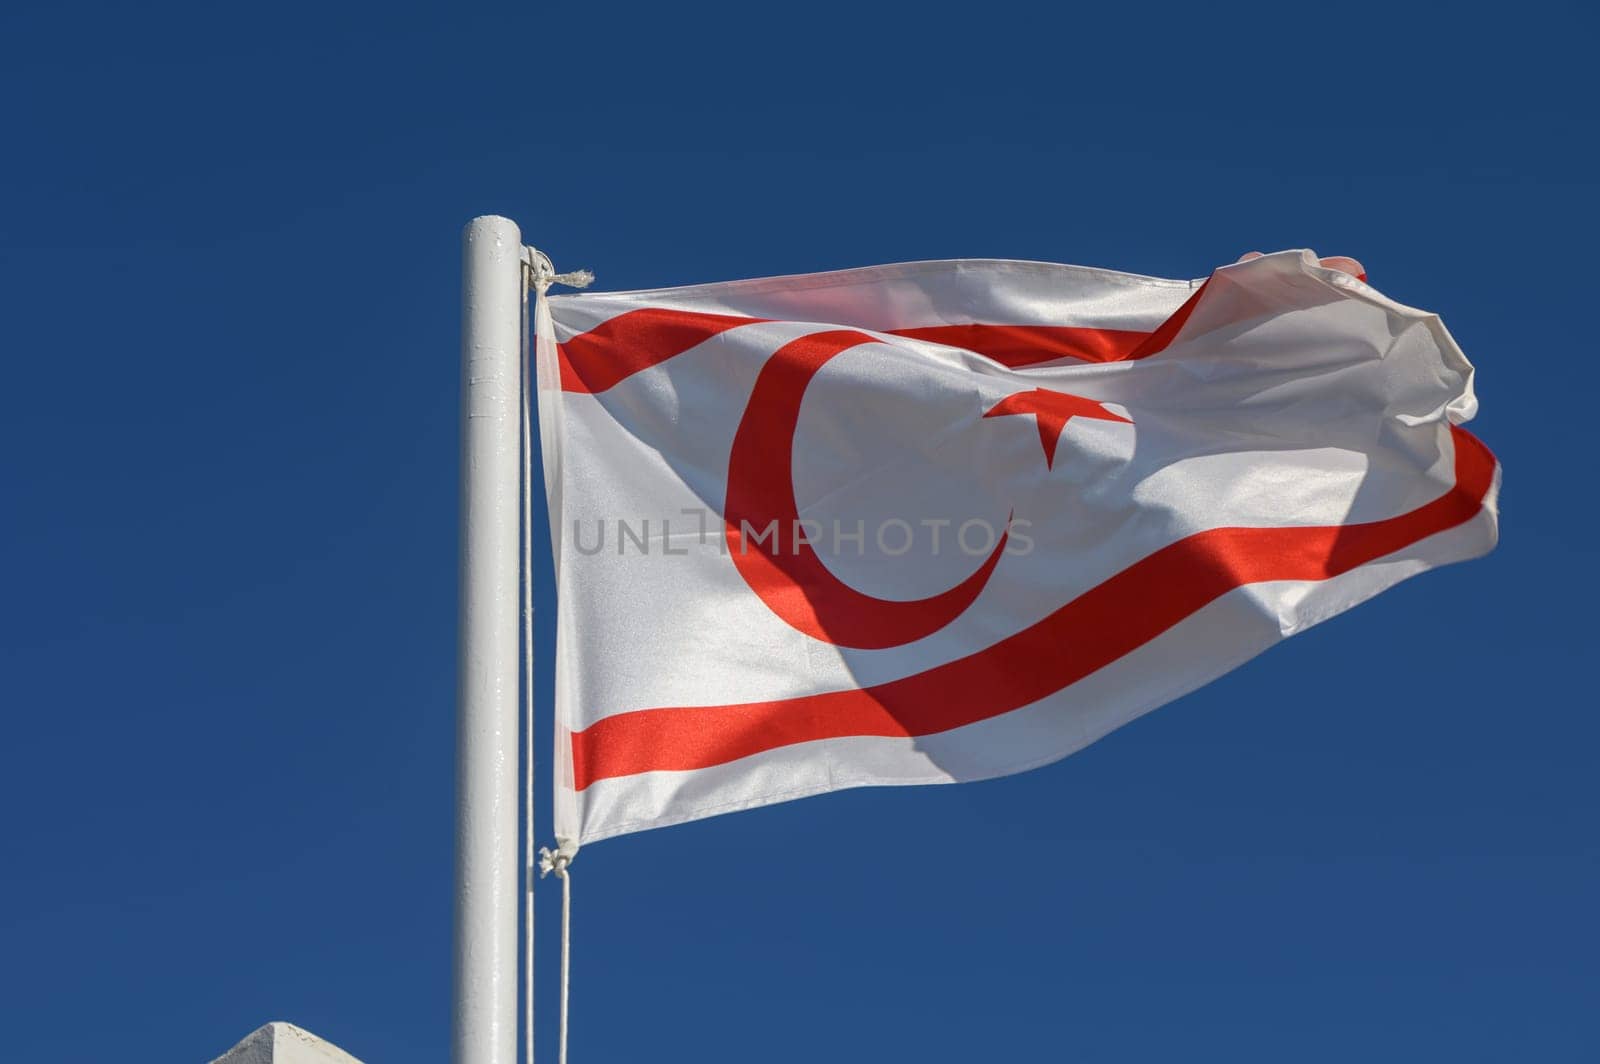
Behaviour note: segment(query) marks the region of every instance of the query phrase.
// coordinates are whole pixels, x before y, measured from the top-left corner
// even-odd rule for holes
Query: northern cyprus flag
[[[540,421],[558,582],[556,820],[562,846],[848,787],[971,781],[1043,766],[1230,670],[1275,643],[1430,567],[1485,554],[1496,540],[1497,461],[1461,424],[1475,414],[1471,367],[1437,317],[1401,304],[1307,252],[1287,251],[1220,268],[1202,283],[1022,261],[944,261],[648,291],[557,296],[540,301],[535,317]]]

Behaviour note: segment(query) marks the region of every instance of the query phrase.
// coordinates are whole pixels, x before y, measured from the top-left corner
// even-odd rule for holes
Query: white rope
[[[521,415],[521,435],[522,553],[521,590],[523,610],[524,757],[523,836],[524,872],[524,1032],[526,1064],[534,1064],[534,865],[533,860],[535,832],[534,817],[534,651],[532,567],[532,527],[531,350],[527,301],[525,293],[522,304]],[[529,279],[531,283],[535,274],[530,262]]]
[[[524,707],[525,757],[523,818],[526,879],[524,899],[524,1023],[526,1064],[534,1064],[534,886],[533,869],[534,831],[534,659],[532,561],[532,396],[534,383],[530,366],[532,346],[529,342],[527,306],[524,299],[523,326],[521,430],[522,434],[522,580],[524,643]],[[568,872],[573,854],[540,849],[538,865],[540,878],[553,872],[563,882],[562,903],[559,1038],[558,1064],[567,1064],[570,969],[570,907],[571,881]],[[592,284],[594,276],[588,269],[557,274],[548,256],[532,247],[525,249],[529,285],[541,301],[553,283],[580,289]]]
[[[562,881],[562,903],[558,1064],[567,1064],[568,1028],[568,1010],[570,979],[570,967],[571,855],[541,847],[540,854],[540,877],[553,873]]]
[[[551,285],[559,284],[576,289],[586,289],[594,280],[594,274],[590,270],[583,269],[562,273],[556,272],[551,261],[547,255],[535,248],[528,248],[532,274],[531,281],[532,286],[539,295],[543,296]]]

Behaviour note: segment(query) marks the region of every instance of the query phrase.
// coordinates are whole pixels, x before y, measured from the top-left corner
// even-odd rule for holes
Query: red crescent
[[[932,597],[908,601],[880,599],[856,590],[834,576],[803,537],[794,534],[799,517],[791,470],[794,439],[803,397],[810,381],[829,360],[852,347],[880,340],[856,330],[837,330],[806,335],[779,348],[761,370],[733,441],[724,511],[725,534],[732,559],[747,584],[778,617],[801,632],[834,645],[862,649],[879,649],[907,644],[938,631],[966,610],[981,592],[1001,557],[1009,533],[1003,533],[983,565],[958,585]],[[776,520],[776,535],[757,541]],[[750,528],[752,543],[745,543],[743,528]]]

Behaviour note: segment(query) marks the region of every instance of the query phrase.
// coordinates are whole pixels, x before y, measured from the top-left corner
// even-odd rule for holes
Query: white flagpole
[[[521,317],[526,288],[518,225],[502,217],[480,216],[467,225],[463,241],[462,430],[454,962],[453,1061],[457,1064],[515,1064],[517,1035],[518,783],[519,428]]]

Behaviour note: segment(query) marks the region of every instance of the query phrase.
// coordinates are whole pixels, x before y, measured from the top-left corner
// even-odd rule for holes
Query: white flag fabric
[[[1471,367],[1437,317],[1399,304],[1307,252],[1291,250],[1220,268],[1203,282],[1166,280],[1071,266],[1005,261],[946,261],[657,290],[550,297],[536,308],[539,415],[558,581],[556,831],[563,846],[848,787],[969,781],[1021,771],[1053,761],[1226,672],[1273,644],[1425,569],[1486,553],[1495,543],[1498,464],[1460,425],[1475,414]]]

